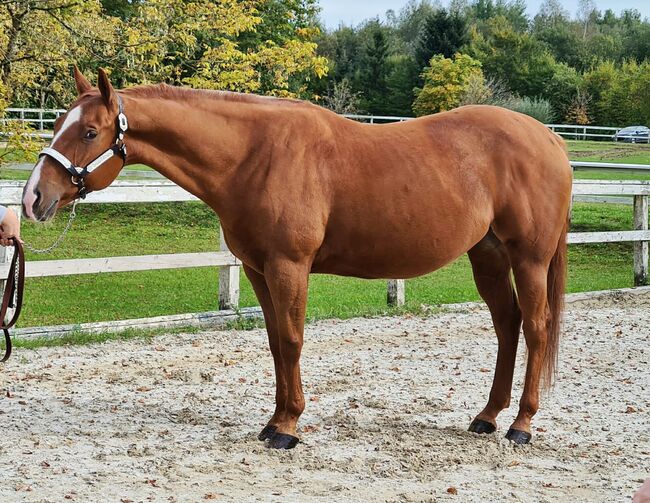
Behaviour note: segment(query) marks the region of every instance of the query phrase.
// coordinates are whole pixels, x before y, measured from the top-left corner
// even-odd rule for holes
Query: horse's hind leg
[[[514,368],[522,319],[521,314],[510,276],[511,266],[505,247],[490,230],[487,236],[468,252],[472,266],[474,277],[479,293],[489,307],[498,340],[498,354],[492,387],[487,405],[471,424],[469,430],[478,433],[493,433],[497,428],[496,418],[501,411],[509,406],[510,402]]]
[[[549,273],[549,261],[538,260],[520,259],[513,255],[513,270],[523,316],[523,327],[528,353],[528,357],[524,388],[520,402],[518,415],[505,437],[519,444],[528,443],[532,437],[531,432],[531,421],[539,407],[539,390],[547,356],[547,348],[549,341],[549,325],[551,318],[551,312],[549,308],[547,292],[547,280]]]

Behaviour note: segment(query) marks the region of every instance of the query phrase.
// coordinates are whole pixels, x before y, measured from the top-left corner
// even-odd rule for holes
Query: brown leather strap
[[[22,243],[14,238],[14,252],[5,286],[4,293],[0,310],[0,327],[4,333],[6,345],[5,350],[5,355],[0,361],[3,362],[7,361],[11,354],[12,346],[10,334],[8,329],[14,326],[19,317],[22,306],[25,274],[25,261]],[[12,317],[9,321],[5,321],[6,316],[9,308],[14,308],[14,312]]]

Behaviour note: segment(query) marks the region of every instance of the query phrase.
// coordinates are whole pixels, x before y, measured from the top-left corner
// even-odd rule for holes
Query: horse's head
[[[75,66],[74,76],[78,93],[78,97],[66,114],[56,119],[53,139],[49,148],[42,152],[23,191],[23,214],[32,221],[45,221],[51,219],[58,209],[88,192],[105,188],[116,178],[124,164],[125,151],[121,137],[126,129],[126,121],[122,114],[122,128],[120,124],[121,101],[103,70],[99,69],[98,88],[94,88]]]

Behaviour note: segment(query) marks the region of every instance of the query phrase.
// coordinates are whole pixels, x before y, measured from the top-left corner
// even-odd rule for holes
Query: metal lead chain
[[[59,246],[70,229],[72,225],[72,223],[76,216],[76,206],[78,202],[78,199],[74,201],[70,215],[67,224],[62,232],[52,245],[46,248],[42,249],[37,249],[32,246],[26,242],[23,243],[25,248],[30,251],[37,254],[44,254],[49,253]]]

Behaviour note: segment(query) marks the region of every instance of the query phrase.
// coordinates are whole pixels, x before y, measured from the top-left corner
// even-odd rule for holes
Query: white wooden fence
[[[220,309],[237,309],[239,302],[239,292],[240,262],[229,252],[222,235],[219,250],[211,253],[186,253],[180,254],[37,261],[29,261],[26,266],[27,278],[38,277],[169,269],[173,268],[220,267],[218,304]],[[624,231],[571,233],[568,240],[570,244],[634,242],[634,280],[636,286],[648,284],[648,244],[650,237],[648,226],[648,198],[650,194],[650,182],[640,181],[601,181],[581,180],[574,183],[574,197],[589,195],[610,196],[623,196],[633,198],[634,230]],[[197,199],[170,181],[118,181],[103,191],[90,194],[83,204],[111,203],[139,203],[193,201]],[[14,208],[19,215],[23,182],[1,181],[0,186],[0,203]],[[387,298],[389,305],[399,306],[405,303],[405,281],[392,279],[388,284]],[[7,277],[11,250],[0,249],[0,277]]]
[[[554,132],[567,139],[580,140],[594,139],[595,140],[605,140],[613,139],[614,135],[620,131],[622,127],[593,126],[587,125],[549,124],[548,124],[546,126]],[[374,115],[344,114],[347,118],[372,124],[376,124],[407,121],[413,119],[413,117],[385,116]]]
[[[207,253],[163,254],[157,255],[60,260],[31,261],[26,264],[26,278],[37,277],[105,273],[202,267],[220,267],[218,304],[220,309],[228,309],[237,308],[239,303],[239,268],[241,264],[229,251],[222,234],[218,251]],[[115,182],[105,190],[91,194],[82,202],[91,204],[104,203],[139,203],[197,201],[195,197],[171,182],[170,181],[139,181],[135,182],[121,181]],[[20,216],[23,182],[3,181],[0,184],[0,203],[13,208]],[[0,277],[7,276],[12,251],[3,247],[0,251]]]
[[[0,123],[9,120],[17,120],[31,124],[40,132],[38,136],[46,139],[52,137],[51,133],[42,133],[46,131],[52,131],[55,119],[65,113],[65,109],[11,108],[7,108],[7,118],[0,119]],[[623,128],[614,127],[582,125],[548,124],[547,127],[558,134],[568,139],[584,140],[591,139],[601,140],[610,139]],[[414,117],[385,116],[374,115],[345,114],[344,116],[354,120],[374,124],[409,121]]]
[[[55,120],[60,116],[66,113],[66,110],[62,109],[47,109],[25,108],[5,108],[6,118],[2,119],[3,123],[8,120],[17,120],[28,123],[40,131],[49,131],[53,130]]]

